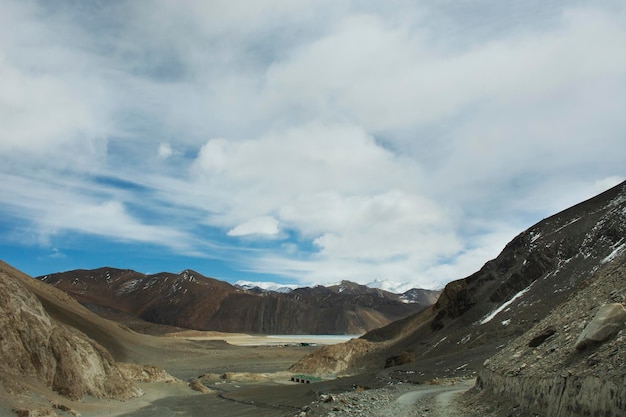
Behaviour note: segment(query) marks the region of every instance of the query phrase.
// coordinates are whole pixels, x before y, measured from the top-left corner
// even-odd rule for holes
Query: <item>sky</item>
[[[370,0],[209,0],[205,1],[141,0],[0,0],[0,258],[33,276],[74,269],[108,266],[151,273],[189,269],[230,282],[241,280],[313,285],[349,280],[361,283],[384,280],[410,287],[436,288],[477,271],[515,236],[538,221],[626,180],[626,6],[623,1]]]

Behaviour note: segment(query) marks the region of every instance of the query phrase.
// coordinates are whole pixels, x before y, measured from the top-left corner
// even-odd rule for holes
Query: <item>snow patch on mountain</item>
[[[295,289],[304,287],[302,285],[292,284],[283,284],[272,282],[238,280],[233,285],[241,289],[250,290],[259,290],[286,293],[293,291]],[[411,283],[400,283],[387,280],[382,280],[376,279],[364,285],[370,288],[383,290],[395,294],[403,294],[415,288]],[[326,287],[338,286],[340,287],[338,291],[341,292],[345,290],[342,286],[343,283],[322,285]],[[404,297],[408,299],[402,301],[409,303],[414,302],[410,297]]]
[[[623,253],[626,249],[626,243],[622,243],[624,239],[621,239],[614,247],[614,249],[608,256],[604,258],[601,262],[603,264],[610,262],[616,258]]]
[[[393,293],[398,294],[402,294],[416,287],[412,284],[407,282],[401,283],[385,280],[376,279],[364,285],[370,288],[374,288],[384,290]]]
[[[236,282],[235,281],[234,286],[245,290],[252,290],[259,289],[265,291],[269,291],[281,293],[288,293],[300,286],[293,284],[281,284],[273,282],[255,282],[243,280],[240,280]]]
[[[480,325],[485,324],[490,321],[498,314],[504,310],[510,305],[517,299],[522,296],[531,289],[531,288],[536,281],[533,281],[528,287],[520,291],[516,294],[509,300],[504,303],[493,311],[480,321]]]

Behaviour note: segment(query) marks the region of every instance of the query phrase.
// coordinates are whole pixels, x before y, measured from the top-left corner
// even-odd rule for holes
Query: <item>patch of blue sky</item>
[[[51,238],[48,245],[38,246],[14,244],[8,245],[4,244],[0,246],[4,259],[10,259],[10,263],[17,268],[32,276],[38,276],[56,272],[77,269],[93,269],[105,266],[123,269],[130,269],[145,273],[170,272],[176,273],[186,269],[193,269],[203,274],[232,282],[237,280],[250,278],[250,274],[235,269],[233,264],[227,260],[212,257],[186,256],[174,252],[164,251],[159,245],[111,240],[92,235],[84,235],[72,232],[61,234]]]

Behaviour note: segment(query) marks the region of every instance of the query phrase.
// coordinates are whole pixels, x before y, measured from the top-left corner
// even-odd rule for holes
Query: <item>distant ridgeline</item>
[[[345,281],[339,285],[328,287],[300,288],[287,292],[278,292],[239,288],[228,283],[204,276],[191,270],[186,270],[178,274],[164,273],[145,275],[134,271],[109,268],[101,268],[94,270],[78,270],[37,277],[42,281],[66,292],[82,304],[97,313],[141,331],[137,320],[191,329],[260,334],[361,334],[408,316],[433,304],[441,292],[421,289],[413,289],[404,294],[396,294]]]

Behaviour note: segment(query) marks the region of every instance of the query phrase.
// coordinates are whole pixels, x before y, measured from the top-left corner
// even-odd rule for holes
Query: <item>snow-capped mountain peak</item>
[[[414,284],[408,283],[409,282],[400,283],[388,280],[376,279],[364,285],[370,288],[374,288],[384,290],[393,293],[397,294],[401,294],[411,289],[415,288]]]
[[[236,282],[235,281],[234,286],[242,289],[251,290],[256,289],[260,289],[264,291],[269,291],[281,293],[288,293],[300,286],[293,284],[282,284],[271,282],[255,282],[243,280],[240,280]]]
[[[241,289],[248,290],[254,290],[268,292],[288,293],[296,289],[305,287],[305,285],[291,284],[283,284],[272,282],[238,280],[233,285]],[[400,283],[387,280],[376,279],[363,285],[372,289],[378,289],[392,293],[401,295],[406,298],[405,302],[412,302],[410,294],[407,298],[407,293],[415,289],[414,285],[410,283]],[[343,281],[339,283],[319,285],[327,288],[338,287],[338,292],[343,292],[346,284],[357,284],[347,281]]]

